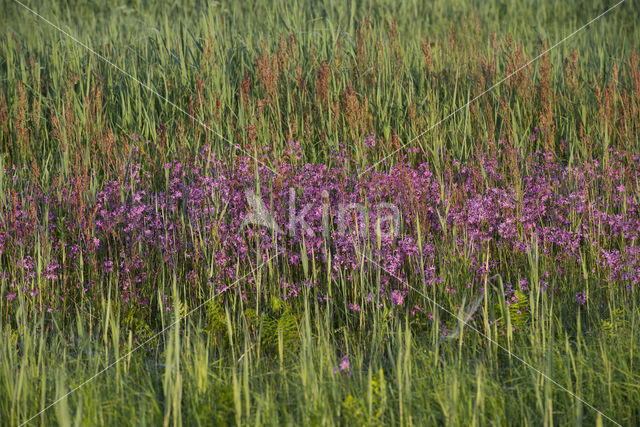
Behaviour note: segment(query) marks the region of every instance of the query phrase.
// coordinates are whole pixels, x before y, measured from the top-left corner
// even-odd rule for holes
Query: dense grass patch
[[[585,5],[550,1],[320,2],[127,2],[116,7],[98,2],[26,2],[50,24],[14,1],[3,0],[0,27],[0,389],[0,422],[10,425],[231,424],[445,424],[640,424],[639,322],[640,318],[640,80],[638,12],[629,0],[562,43],[556,43],[617,3],[597,0]]]

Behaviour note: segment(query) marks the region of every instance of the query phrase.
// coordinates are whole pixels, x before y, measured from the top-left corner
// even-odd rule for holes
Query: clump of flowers
[[[640,193],[640,164],[628,165],[628,156],[612,151],[605,166],[596,160],[569,167],[545,153],[534,153],[518,159],[528,170],[516,192],[497,159],[506,153],[480,153],[466,164],[452,159],[439,178],[430,164],[402,161],[387,170],[356,175],[348,167],[350,159],[343,145],[335,154],[337,166],[302,164],[302,143],[292,141],[287,147],[287,161],[279,163],[276,173],[245,156],[227,162],[206,148],[188,162],[167,162],[156,177],[134,157],[118,177],[109,177],[97,185],[93,199],[80,195],[73,173],[52,183],[46,192],[32,179],[9,168],[4,172],[12,176],[0,205],[0,251],[7,265],[17,266],[4,280],[22,282],[25,296],[35,302],[39,275],[54,283],[61,294],[46,303],[56,306],[66,294],[99,291],[99,280],[95,286],[75,286],[84,275],[81,266],[89,263],[98,277],[115,277],[123,302],[143,305],[154,297],[154,267],[161,264],[172,270],[190,272],[186,279],[195,295],[201,294],[201,287],[212,287],[222,294],[240,286],[246,299],[258,290],[250,280],[231,286],[239,277],[238,264],[255,266],[273,253],[290,266],[293,277],[282,277],[278,297],[294,301],[312,289],[324,303],[329,303],[327,284],[341,275],[349,280],[357,270],[380,270],[380,287],[375,295],[376,304],[412,307],[418,300],[406,283],[417,278],[431,287],[441,286],[447,262],[440,249],[444,243],[454,255],[469,259],[469,278],[463,286],[452,283],[442,285],[452,297],[465,287],[482,293],[485,279],[502,268],[496,261],[484,262],[484,248],[526,257],[535,248],[556,265],[559,276],[581,269],[583,253],[598,254],[594,261],[610,282],[629,288],[640,283],[640,201],[628,195]],[[329,278],[312,283],[292,278],[312,265],[330,265]],[[37,248],[42,228],[48,227],[47,260],[36,266]],[[606,181],[612,190],[610,197],[602,197],[595,191],[584,191]],[[350,311],[361,311],[357,296],[345,295]],[[546,271],[537,283],[543,289],[553,282]],[[520,278],[519,289],[526,295],[534,284]],[[369,135],[364,143],[373,148],[377,136]],[[587,303],[585,294],[574,296],[580,305]],[[375,296],[367,290],[366,303],[372,302]],[[210,265],[204,272],[197,266]],[[408,270],[418,273],[407,278]]]

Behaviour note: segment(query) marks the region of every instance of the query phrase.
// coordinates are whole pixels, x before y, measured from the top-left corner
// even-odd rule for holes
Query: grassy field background
[[[541,57],[537,57],[617,2],[481,1],[157,2],[127,1],[118,6],[96,1],[25,2],[40,18],[13,0],[0,0],[0,46],[0,395],[0,423],[54,425],[369,424],[573,425],[640,424],[639,320],[640,250],[640,33],[637,3],[628,0]],[[324,203],[320,190],[327,188],[331,204],[389,202],[399,206],[402,220],[396,241],[376,240],[374,220],[363,237],[276,236],[260,227],[241,228],[248,187],[256,191],[286,228],[288,188],[294,188],[300,202]],[[319,231],[320,208],[310,213]]]

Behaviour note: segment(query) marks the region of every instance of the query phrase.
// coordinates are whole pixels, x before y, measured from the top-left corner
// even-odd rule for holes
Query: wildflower
[[[404,302],[404,295],[399,291],[395,290],[393,291],[392,291],[390,296],[391,300],[394,305],[402,305]]]
[[[340,364],[340,370],[343,371],[344,371],[350,368],[350,364],[349,357],[347,354],[345,354],[342,359],[341,363]]]
[[[338,372],[338,371],[342,372],[347,371],[348,375],[352,377],[352,371],[350,368],[350,362],[348,354],[344,354],[341,360],[341,361],[338,366],[333,368],[333,370],[334,374]]]
[[[46,267],[45,272],[45,277],[50,280],[57,280],[58,278],[57,270],[59,269],[59,264],[54,260]]]
[[[370,133],[364,140],[364,145],[369,148],[375,148],[376,144],[376,138],[374,133]]]
[[[413,309],[411,311],[411,315],[414,316],[415,316],[416,312],[421,311],[422,311],[422,310],[419,305],[414,305]]]
[[[543,279],[540,278],[539,280],[540,288],[543,290],[547,290],[548,286],[548,282]]]
[[[585,292],[577,292],[575,295],[576,301],[578,304],[583,305],[585,304],[587,300],[587,296]]]

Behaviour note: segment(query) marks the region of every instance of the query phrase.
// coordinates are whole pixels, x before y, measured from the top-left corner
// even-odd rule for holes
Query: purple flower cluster
[[[584,305],[587,301],[587,296],[585,292],[577,292],[575,296],[576,298],[576,302],[581,305]]]
[[[187,165],[177,161],[165,165],[157,175],[145,170],[142,164],[133,162],[122,171],[119,179],[108,179],[88,193],[77,175],[54,180],[46,190],[14,168],[4,172],[13,179],[0,200],[0,253],[14,268],[2,274],[11,286],[6,298],[15,299],[17,282],[26,293],[34,293],[42,278],[59,285],[59,299],[75,289],[85,293],[106,277],[115,278],[124,301],[146,304],[151,294],[148,284],[161,263],[174,271],[184,271],[190,287],[211,286],[224,292],[237,277],[239,265],[250,265],[276,254],[295,271],[311,261],[330,268],[331,279],[348,276],[364,267],[376,270],[370,259],[381,266],[379,297],[395,306],[405,306],[410,294],[408,271],[432,287],[442,282],[448,256],[467,257],[477,283],[490,272],[500,272],[501,266],[493,260],[486,266],[483,247],[528,255],[534,246],[559,265],[584,263],[586,254],[594,254],[591,267],[606,272],[610,280],[628,286],[640,284],[640,159],[611,151],[606,164],[594,161],[568,167],[543,152],[518,159],[519,175],[517,179],[494,157],[484,154],[469,163],[452,162],[438,175],[428,163],[401,162],[384,172],[373,172],[359,177],[351,171],[351,161],[341,150],[337,167],[300,163],[300,144],[293,143],[276,173],[244,156],[228,162],[205,149]],[[297,298],[309,284],[296,277],[282,278],[280,298]],[[255,203],[247,198],[254,193],[275,224],[247,222],[247,218],[256,218]],[[401,217],[398,225],[389,219],[389,211],[397,209]],[[446,284],[451,295],[469,284]],[[349,303],[352,311],[361,311],[364,298]],[[369,146],[376,145],[373,134],[364,142]],[[528,289],[527,283],[520,282],[522,291]]]

